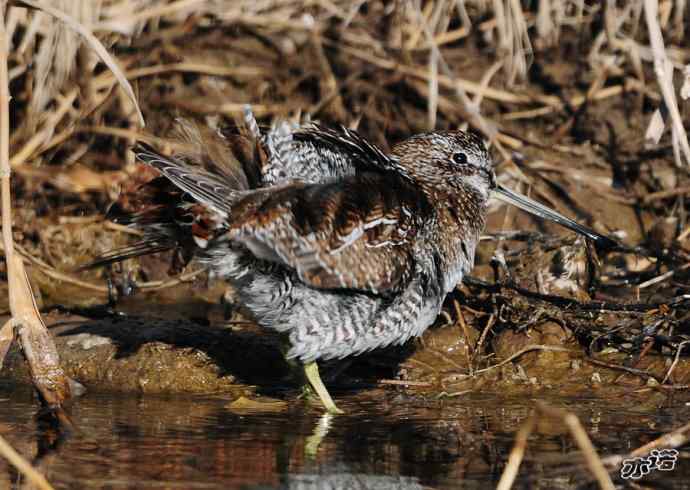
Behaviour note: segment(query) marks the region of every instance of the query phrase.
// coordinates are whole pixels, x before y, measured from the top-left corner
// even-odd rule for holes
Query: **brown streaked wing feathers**
[[[307,185],[301,184],[286,186],[269,194],[250,196],[240,201],[233,209],[234,219],[229,228],[229,237],[246,245],[255,255],[282,263],[294,269],[304,282],[316,288],[343,288],[361,290],[377,294],[397,291],[409,281],[414,270],[413,246],[418,225],[432,211],[424,195],[401,177],[391,172],[376,173],[367,172],[332,183]]]

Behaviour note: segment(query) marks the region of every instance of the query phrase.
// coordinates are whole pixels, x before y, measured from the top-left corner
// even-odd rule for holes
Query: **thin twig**
[[[52,486],[41,473],[40,473],[23,457],[0,435],[0,454],[14,466],[34,484],[42,490],[54,490]]]
[[[525,451],[527,440],[536,425],[536,413],[552,418],[562,420],[569,430],[583,454],[587,465],[602,490],[615,490],[614,485],[603,463],[590,439],[576,415],[568,411],[552,407],[538,401],[535,410],[525,422],[517,433],[514,445],[496,490],[508,490],[512,487]]]
[[[628,304],[598,301],[593,301],[586,303],[569,298],[556,295],[538,293],[509,282],[498,284],[492,284],[470,276],[465,276],[462,281],[469,286],[475,286],[490,290],[496,290],[502,288],[510,289],[525,297],[535,299],[557,305],[562,307],[580,311],[599,312],[609,311],[621,313],[647,313],[667,307],[676,307],[684,304],[690,302],[690,294],[685,294],[673,297],[663,303],[634,303]]]
[[[488,334],[491,329],[495,323],[496,317],[493,312],[489,317],[488,321],[481,334],[477,343],[474,348],[473,353],[475,357],[482,351],[483,345]]]
[[[682,195],[690,194],[690,186],[684,186],[650,193],[645,195],[642,199],[643,204],[648,204],[656,200],[665,199]]]
[[[690,342],[690,341],[681,341],[678,345],[674,359],[666,374],[661,382],[662,385],[666,383],[669,380],[672,373],[679,361],[680,355],[682,351],[684,346]]]
[[[463,315],[461,307],[458,301],[454,299],[453,303],[455,311],[463,332],[464,341],[464,349],[467,360],[469,373],[471,375],[473,375],[473,367],[472,363],[474,356],[471,345],[470,330],[467,324]]]
[[[404,386],[427,387],[432,386],[432,383],[428,382],[420,381],[409,380],[409,381],[404,380],[382,379],[376,383],[381,385]]]
[[[108,293],[108,287],[81,280],[66,273],[59,271],[40,259],[32,255],[20,245],[15,244],[16,249],[25,260],[36,267],[40,271],[46,275],[54,279],[102,294]],[[179,284],[191,281],[204,272],[204,268],[191,271],[185,272],[169,279],[137,283],[137,288],[141,290],[153,291],[170,288]]]
[[[7,65],[7,43],[4,20],[0,24],[0,175],[2,191],[2,224],[3,244],[7,269],[7,276],[9,295],[9,304],[14,323],[31,375],[32,382],[40,395],[42,403],[48,407],[60,409],[61,404],[71,396],[70,387],[67,377],[62,369],[55,344],[40,316],[22,260],[15,252],[12,230],[11,199],[10,188],[11,169],[9,155],[9,102],[10,98]],[[4,12],[5,2],[0,3],[0,20],[5,18]]]
[[[523,460],[528,438],[536,426],[536,417],[533,412],[519,429],[516,435],[514,444],[509,456],[507,464],[503,471],[496,490],[508,490],[512,487],[518,472],[520,465]]]
[[[620,468],[625,459],[641,457],[648,455],[651,450],[659,448],[676,448],[685,445],[690,439],[689,435],[690,431],[690,422],[651,441],[624,455],[614,455],[608,456],[603,459],[604,464],[610,468],[608,469],[612,472]]]
[[[645,379],[652,378],[660,382],[660,379],[655,375],[646,371],[626,366],[608,363],[594,358],[588,357],[585,361],[599,366],[608,368],[613,370],[624,371],[631,374],[645,378]]]
[[[159,281],[151,281],[137,284],[137,287],[142,290],[153,291],[169,288],[185,282],[190,282],[198,276],[206,271],[204,268],[183,273],[171,279]]]
[[[119,224],[111,221],[106,221],[104,224],[104,228],[114,231],[118,231],[123,233],[132,235],[140,237],[144,235],[143,231],[124,225]]]
[[[664,273],[637,285],[637,289],[644,289],[648,287],[659,283],[674,276],[677,273],[685,270],[690,268],[690,262],[675,269],[670,270]]]
[[[616,490],[603,463],[582,425],[576,415],[568,411],[548,406],[541,402],[537,402],[537,407],[539,411],[554,418],[561,419],[568,427],[575,440],[583,453],[586,462],[590,470],[595,477],[601,489],[606,490]]]
[[[29,263],[33,265],[44,274],[54,279],[99,293],[106,294],[108,291],[107,287],[80,280],[57,270],[48,264],[32,255],[20,245],[16,244],[15,245],[17,252]],[[5,251],[6,256],[8,255],[6,249]]]
[[[478,374],[486,372],[502,366],[514,360],[528,352],[535,351],[541,351],[562,352],[575,353],[573,350],[565,348],[554,346],[547,345],[531,344],[522,349],[508,358],[494,365],[475,371],[475,374]]]
[[[686,444],[689,439],[688,434],[690,431],[690,422],[681,427],[663,435],[636,449],[630,453],[630,457],[636,457],[648,454],[653,449],[661,447],[674,448]]]

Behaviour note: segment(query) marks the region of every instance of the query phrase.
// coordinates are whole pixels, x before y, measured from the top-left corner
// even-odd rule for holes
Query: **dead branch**
[[[9,159],[9,91],[7,65],[7,41],[3,21],[0,26],[0,175],[2,182],[2,218],[3,242],[7,267],[10,309],[12,314],[12,325],[17,333],[30,369],[33,382],[43,402],[50,407],[59,408],[65,400],[70,398],[70,387],[67,377],[61,367],[58,354],[53,340],[42,321],[37,309],[21,258],[15,254],[12,233],[12,222],[10,185],[11,169]],[[4,337],[9,336],[5,330]]]

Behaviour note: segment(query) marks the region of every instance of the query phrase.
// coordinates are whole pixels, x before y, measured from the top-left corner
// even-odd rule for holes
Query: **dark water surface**
[[[338,396],[339,405],[349,413],[332,418],[299,402],[278,413],[233,413],[222,398],[187,396],[163,397],[89,393],[76,401],[70,411],[78,432],[62,440],[36,423],[37,402],[28,388],[0,384],[0,433],[47,476],[56,489],[133,489],[146,488],[179,489],[280,489],[349,489],[494,488],[512,447],[514,434],[529,413],[534,400],[499,400],[475,395],[437,401],[409,397],[389,389],[372,394]],[[690,411],[684,402],[670,402],[653,410],[620,409],[597,400],[550,400],[551,405],[565,407],[577,413],[602,456],[624,453],[687,421]],[[563,432],[561,423],[544,421],[532,435],[516,488],[570,489],[590,487],[573,439]],[[651,484],[653,488],[690,488],[690,464],[681,456],[674,471],[647,475],[640,483]],[[23,480],[5,461],[0,459],[0,489],[22,488]]]

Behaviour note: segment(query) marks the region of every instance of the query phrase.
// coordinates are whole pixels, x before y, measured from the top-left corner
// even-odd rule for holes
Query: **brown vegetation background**
[[[663,1],[649,19],[643,1],[616,2],[552,1],[318,1],[100,1],[78,2],[65,0],[50,3],[103,43],[131,84],[147,126],[142,130],[135,104],[84,36],[49,14],[11,2],[6,17],[9,51],[11,164],[14,174],[15,232],[20,252],[44,278],[40,291],[55,285],[56,271],[67,271],[112,246],[119,233],[93,225],[123,186],[140,172],[128,148],[137,137],[161,143],[178,117],[194,117],[214,127],[225,127],[247,102],[266,125],[275,117],[305,118],[355,128],[383,148],[411,134],[427,130],[472,126],[491,140],[502,181],[606,232],[618,232],[625,243],[636,245],[651,240],[650,231],[659,228],[666,244],[685,245],[684,178],[690,156],[681,122],[688,109],[677,94],[688,94],[685,2]],[[104,286],[93,281],[85,292],[103,295]],[[656,29],[663,35],[661,51],[653,42]],[[660,68],[670,80],[670,91],[663,89]],[[514,227],[510,218],[495,227]]]

